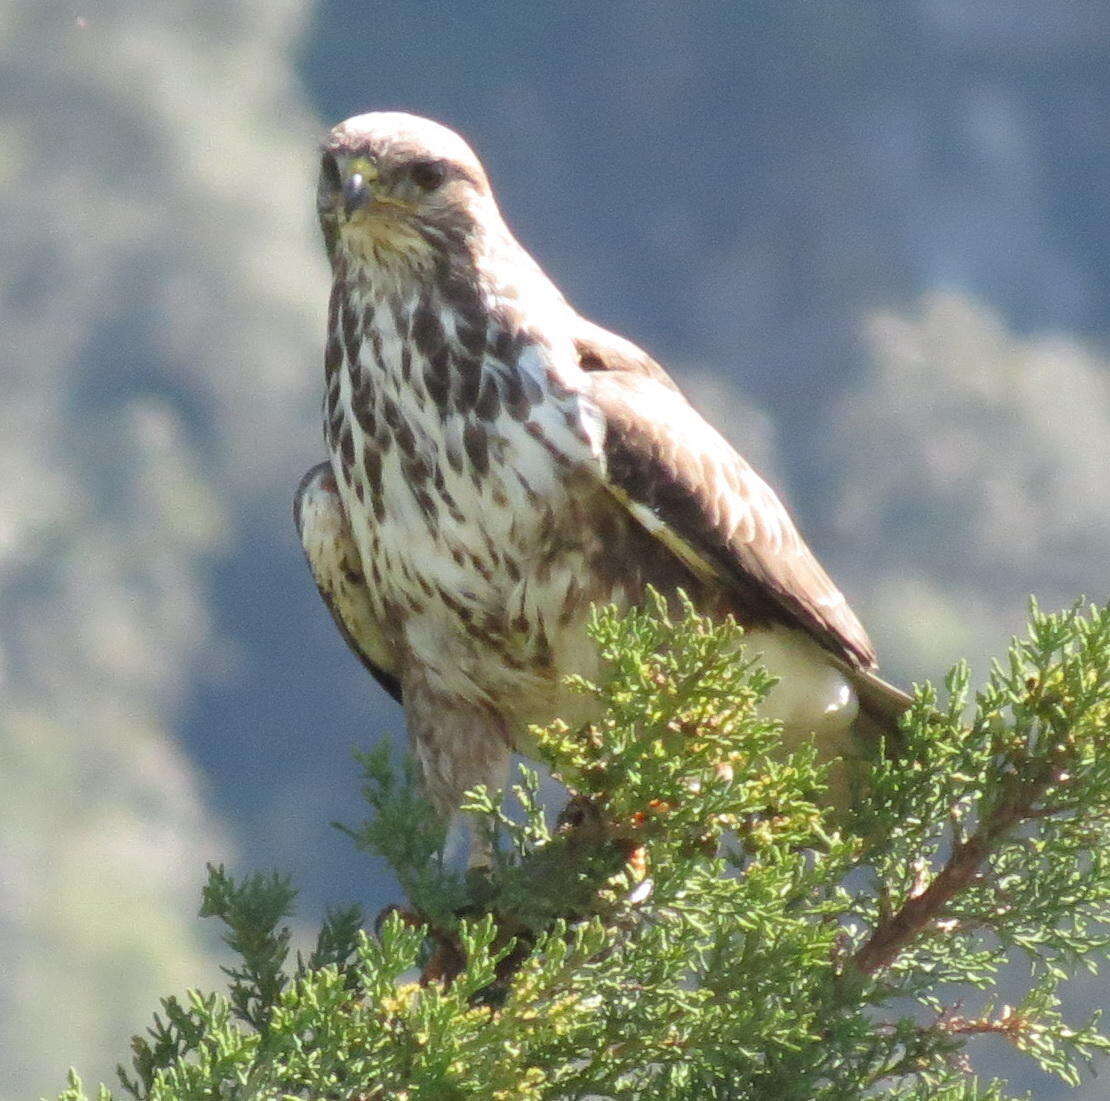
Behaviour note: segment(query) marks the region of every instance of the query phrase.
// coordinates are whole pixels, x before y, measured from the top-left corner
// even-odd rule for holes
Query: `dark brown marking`
[[[471,554],[469,556],[472,568],[487,582],[491,582],[493,578],[492,572],[478,556]]]
[[[506,373],[505,378],[505,393],[504,398],[506,406],[511,416],[516,420],[522,422],[526,421],[530,413],[531,403],[525,391],[518,372],[513,370]]]
[[[437,465],[436,471],[437,477],[436,488],[444,504],[453,516],[461,515],[458,509],[457,503],[452,495],[446,488],[439,485],[442,478]]]
[[[553,510],[546,505],[543,509],[540,521],[538,537],[541,543],[549,543],[553,541],[557,530],[557,521]]]
[[[459,411],[464,413],[474,408],[477,402],[482,381],[482,363],[478,357],[463,356],[456,358],[455,363],[456,376],[458,380],[458,389],[456,401],[456,406]]]
[[[480,357],[486,350],[486,321],[483,314],[479,313],[471,319],[457,314],[456,323],[456,335],[459,343],[468,354]]]
[[[469,319],[481,319],[484,328],[484,317],[478,292],[473,279],[465,271],[453,269],[447,261],[437,265],[436,278],[437,289],[443,301],[457,313]]]
[[[526,496],[530,504],[534,506],[538,504],[540,499],[539,495],[533,488],[524,475],[518,470],[513,471]]]
[[[524,662],[513,654],[504,649],[499,649],[499,660],[505,665],[512,669],[519,670],[524,668]]]
[[[341,419],[342,415],[339,404],[340,398],[340,385],[338,376],[334,376],[327,389],[325,414],[328,421],[333,423],[337,418]]]
[[[379,452],[368,445],[364,447],[363,458],[363,466],[370,486],[372,490],[380,491],[382,484],[382,458]]]
[[[328,337],[325,349],[324,362],[325,376],[329,381],[333,376],[342,359],[342,346],[335,333],[331,332]]]
[[[338,326],[340,312],[344,296],[344,286],[341,280],[337,278],[332,285],[328,308],[328,331],[335,331]]]
[[[371,347],[375,363],[379,371],[383,373],[387,373],[387,368],[383,357],[382,350],[381,336],[377,326],[371,326],[366,331],[370,339]]]
[[[429,395],[441,411],[446,411],[449,397],[449,361],[450,355],[447,347],[442,347],[429,357],[423,373],[423,378],[425,386]]]
[[[400,411],[395,401],[388,394],[384,396],[383,405],[383,412],[386,423],[393,432],[397,431],[403,422],[401,416]]]
[[[482,379],[480,392],[475,407],[475,412],[480,419],[487,422],[492,422],[498,416],[500,409],[500,392],[495,378],[492,372],[484,372]]]
[[[342,329],[344,345],[349,363],[356,363],[361,349],[361,333],[358,315],[348,299],[345,298],[342,309]]]
[[[398,425],[395,431],[396,440],[401,451],[410,458],[416,455],[416,440],[412,429],[406,421],[401,421]]]
[[[537,631],[535,636],[534,651],[535,660],[542,666],[547,667],[551,665],[553,660],[552,650],[542,619],[539,619],[537,627]]]
[[[566,398],[571,392],[563,383],[555,369],[549,366],[545,371],[546,388],[549,395],[558,399]]]
[[[548,438],[541,427],[535,421],[527,421],[524,426],[527,432],[548,451],[560,465],[567,465],[569,461],[568,457]]]
[[[577,576],[572,576],[567,586],[559,617],[559,624],[566,627],[575,616],[578,610],[580,599],[581,588]]]
[[[492,345],[492,354],[509,368],[515,367],[522,344],[517,338],[517,334],[507,329],[503,328],[497,332]]]
[[[337,407],[328,418],[325,424],[325,439],[329,447],[333,449],[337,441],[344,422],[343,414],[341,409]]]
[[[372,397],[372,388],[367,387],[366,392],[357,392],[352,395],[351,404],[355,417],[363,431],[368,437],[373,438],[376,434],[378,428]]]
[[[339,438],[342,464],[345,470],[348,471],[353,467],[354,457],[354,449],[352,432],[349,425],[345,424],[344,425]]]
[[[437,584],[436,588],[439,598],[447,608],[451,611],[461,620],[465,623],[469,623],[473,617],[473,612],[468,606]]]
[[[496,564],[500,564],[500,555],[488,531],[482,529],[481,534],[487,555],[492,562]]]
[[[418,306],[413,317],[411,336],[421,354],[429,356],[444,344],[444,334],[442,325],[432,304],[425,297]]]
[[[348,583],[355,585],[360,585],[364,584],[365,580],[364,574],[344,556],[340,564],[340,569]]]
[[[436,519],[438,510],[435,501],[423,486],[414,485],[410,485],[410,490],[420,509],[426,520],[433,523]]]
[[[468,457],[476,473],[481,476],[488,474],[489,466],[489,446],[488,435],[484,427],[474,422],[469,422],[464,431],[464,446]]]
[[[406,479],[411,483],[425,483],[430,477],[432,472],[426,460],[418,454],[413,454],[406,459],[403,467]]]
[[[366,477],[376,519],[380,521],[384,518],[384,502],[382,478],[382,455],[368,444],[363,449],[363,467]]]
[[[563,407],[563,414],[564,421],[574,437],[582,443],[589,444],[590,439],[576,407]],[[564,394],[568,392],[560,384],[560,388]]]

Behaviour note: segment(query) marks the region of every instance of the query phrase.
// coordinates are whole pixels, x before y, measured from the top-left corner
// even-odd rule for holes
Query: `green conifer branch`
[[[121,1076],[126,1092],[139,1099],[264,1098],[798,1098],[1004,1099],[1005,1083],[977,1081],[972,1056],[978,1037],[997,1037],[1070,1084],[1110,1049],[1095,1020],[1073,1026],[1061,1010],[1061,985],[1105,956],[1110,921],[1110,609],[1044,614],[1033,607],[1030,627],[969,706],[969,671],[957,666],[941,692],[919,688],[897,751],[867,766],[850,812],[825,805],[826,770],[810,747],[784,756],[775,727],[754,713],[771,680],[743,657],[741,631],[655,599],[629,614],[599,610],[590,629],[608,662],[603,683],[576,682],[600,707],[593,725],[536,732],[543,755],[571,796],[556,821],[540,803],[538,777],[523,769],[507,811],[497,793],[470,792],[468,809],[487,823],[492,859],[483,873],[459,874],[442,857],[444,833],[424,804],[410,766],[396,767],[383,748],[360,757],[371,817],[348,832],[358,846],[387,858],[407,896],[367,932],[357,907],[329,913],[313,950],[290,967],[288,918],[296,892],[281,875],[234,878],[211,868],[201,913],[220,918],[238,962],[227,968],[229,992],[168,999]],[[1018,1004],[1003,1005],[995,993],[1000,971],[1018,958],[1032,975]],[[88,1096],[72,1073],[64,1101]]]

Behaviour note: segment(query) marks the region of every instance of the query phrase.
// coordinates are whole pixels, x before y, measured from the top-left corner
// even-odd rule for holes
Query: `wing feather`
[[[739,604],[752,621],[780,622],[803,628],[832,653],[855,669],[871,669],[875,663],[874,650],[866,633],[842,595],[810,551],[778,497],[734,449],[685,400],[655,362],[644,356],[651,369],[607,361],[595,341],[590,350],[599,362],[588,372],[586,393],[598,407],[605,425],[604,456],[607,485],[644,527],[658,537],[698,573],[717,575],[735,594]]]
[[[361,662],[396,702],[402,702],[401,687],[391,652],[373,610],[356,545],[350,531],[329,463],[324,462],[311,469],[300,482],[294,501],[294,519],[318,590],[341,634]]]

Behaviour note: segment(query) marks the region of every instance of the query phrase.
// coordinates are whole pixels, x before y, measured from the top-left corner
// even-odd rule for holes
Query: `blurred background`
[[[205,861],[290,872],[302,889],[298,922],[314,925],[326,904],[359,899],[372,912],[397,896],[387,876],[327,824],[361,816],[351,749],[401,730],[400,713],[349,655],[315,595],[290,521],[291,494],[302,471],[323,456],[318,412],[327,278],[313,218],[315,143],[328,125],[365,109],[397,108],[430,115],[463,131],[486,162],[510,225],[584,314],[648,347],[793,506],[804,531],[870,628],[890,678],[935,677],[964,655],[978,674],[1022,624],[1030,591],[1051,607],[1110,590],[1110,209],[1110,9],[1103,0],[751,0],[683,6],[660,0],[524,5],[512,0],[434,5],[354,0],[6,0],[0,3],[0,470],[0,1099],[56,1093],[71,1062],[89,1079],[106,1078],[165,993],[218,982],[219,943],[196,915]],[[1075,1010],[1107,1001],[1105,979],[1075,989]],[[1024,1069],[1017,1084],[1053,1098],[1058,1088]],[[1008,1052],[993,1049],[984,1066],[1010,1069]]]

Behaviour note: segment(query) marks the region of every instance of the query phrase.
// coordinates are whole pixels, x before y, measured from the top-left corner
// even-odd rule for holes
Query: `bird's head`
[[[437,253],[462,245],[494,210],[489,183],[479,161],[462,137],[438,123],[405,113],[377,112],[352,117],[335,127],[323,142],[318,190],[318,210],[327,248],[334,264],[338,256],[384,268],[410,267],[434,261]]]

